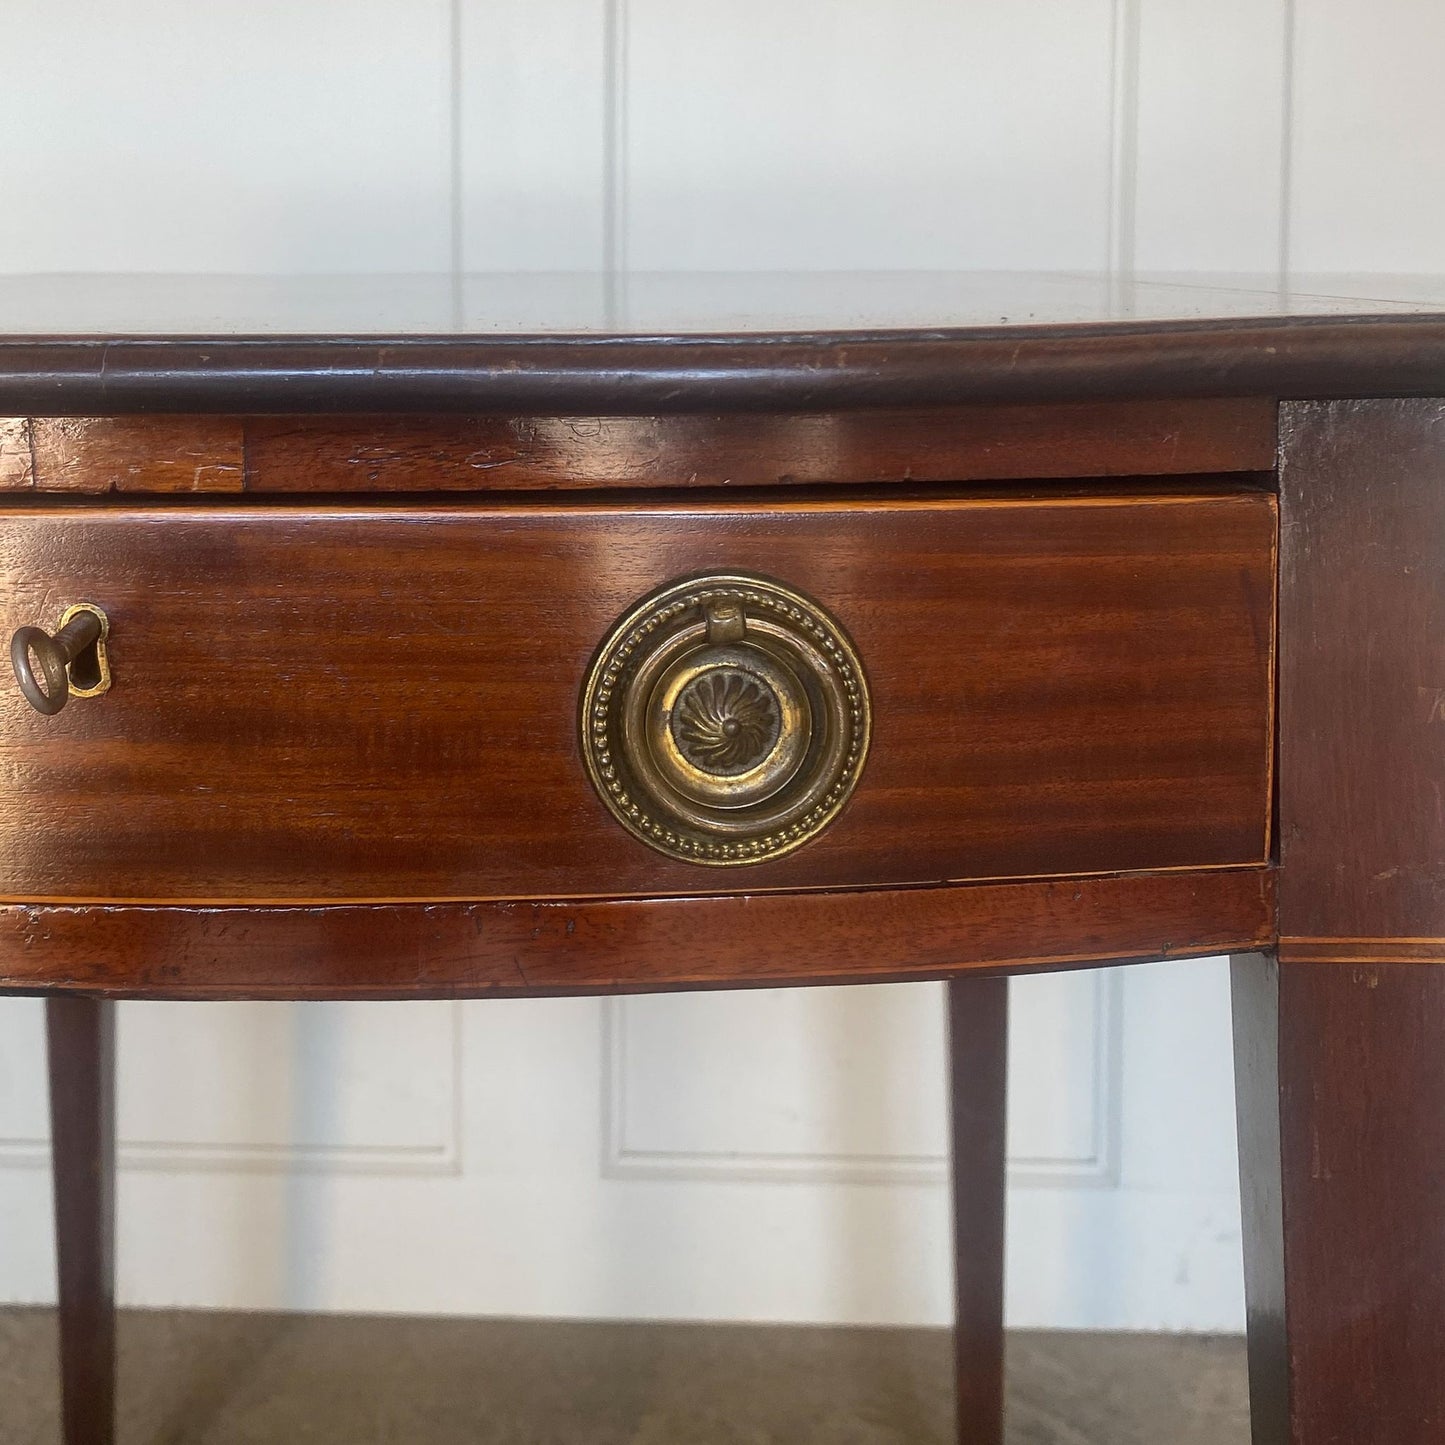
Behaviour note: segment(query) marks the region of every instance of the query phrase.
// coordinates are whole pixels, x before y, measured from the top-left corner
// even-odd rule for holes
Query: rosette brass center
[[[737,776],[762,761],[775,748],[781,729],[782,715],[779,700],[765,681],[737,667],[722,665],[695,675],[679,693],[672,707],[671,728],[674,745],[690,765],[717,776]]]
[[[700,864],[733,864],[760,861],[794,849],[832,821],[852,791],[866,754],[869,731],[868,691],[857,656],[838,624],[812,600],[767,579],[732,573],[677,582],[646,598],[620,619],[594,659],[582,697],[582,744],[589,773],[606,806],[629,831],[657,850]]]

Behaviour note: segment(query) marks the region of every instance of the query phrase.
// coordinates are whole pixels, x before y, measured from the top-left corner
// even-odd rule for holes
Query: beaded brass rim
[[[838,815],[855,786],[867,756],[871,725],[870,701],[863,666],[841,625],[811,598],[770,579],[743,572],[681,579],[644,598],[619,620],[593,657],[580,700],[581,749],[590,779],[614,818],[643,843],[674,858],[714,867],[752,864],[787,854],[813,838]]]

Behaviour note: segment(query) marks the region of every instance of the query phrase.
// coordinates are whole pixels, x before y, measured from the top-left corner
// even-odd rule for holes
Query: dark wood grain
[[[34,470],[31,486],[40,491],[167,493],[240,492],[245,481],[242,425],[239,419],[220,417],[161,417],[92,418],[50,417],[32,419],[31,430]]]
[[[1267,471],[1274,467],[1276,408],[1260,398],[1177,402],[1126,402],[1076,406],[992,406],[777,416],[487,417],[252,418],[246,421],[247,489],[268,492],[566,489],[584,487],[712,487],[820,483],[940,482]]]
[[[1445,959],[1445,831],[1440,812],[1445,790],[1445,486],[1445,401],[1293,403],[1283,408],[1281,475],[1280,685],[1281,935],[1285,956],[1365,960],[1387,956],[1404,944],[1418,957]]]
[[[1236,1025],[1244,1040],[1238,1072],[1251,1332],[1251,1393],[1257,1445],[1438,1445],[1445,1420],[1445,1075],[1445,968],[1408,965],[1346,967],[1255,958],[1235,961]]]
[[[0,909],[0,990],[54,989],[170,997],[433,997],[621,992],[655,989],[924,979],[984,968],[1003,972],[1227,952],[1269,946],[1274,940],[1273,883],[1268,869],[1242,869],[911,889],[659,899],[264,908],[6,906]]]
[[[1263,1445],[1426,1445],[1445,1431],[1445,1105],[1445,844],[1441,637],[1445,635],[1445,403],[1398,400],[1294,403],[1283,408],[1281,431],[1279,965],[1260,958],[1235,961],[1235,1008],[1256,1438]]]
[[[677,488],[1150,476],[1269,471],[1274,466],[1276,407],[1257,398],[1043,406],[1022,405],[770,416],[532,417],[401,416],[25,418],[0,419],[0,488],[46,492],[170,492],[337,493]]]
[[[1002,1445],[1004,1434],[1004,1279],[1008,1030],[1008,978],[956,978],[947,985],[955,1302],[956,1433],[959,1445]]]
[[[114,1005],[107,1001],[73,996],[51,996],[46,1004],[58,1276],[63,1428],[65,1445],[109,1445],[113,1438],[115,1367],[114,1284],[115,1154],[114,1050]]]
[[[1252,1445],[1294,1445],[1289,1423],[1289,1357],[1285,1323],[1284,1226],[1281,1163],[1281,1096],[1279,1090],[1279,972],[1275,958],[1258,952],[1236,954],[1231,960],[1231,999],[1245,1281]]]
[[[862,407],[1249,396],[1380,396],[1445,394],[1445,317],[1423,316],[1305,317],[966,328],[957,330],[822,332],[799,335],[526,336],[345,338],[115,337],[0,339],[0,415],[105,415],[156,411],[213,413],[428,412],[557,415],[637,415],[721,411],[837,411]]]
[[[0,691],[0,894],[14,900],[205,901],[453,899],[749,891],[1260,863],[1267,849],[1274,498],[1241,495],[935,503],[473,509],[6,513],[0,520],[0,565],[9,579],[0,628],[52,622],[60,601],[91,600],[109,613],[112,691],[41,719],[12,687]],[[590,655],[621,612],[659,584],[701,569],[741,567],[777,577],[816,597],[853,634],[875,702],[872,752],[845,813],[804,850],[735,875],[662,858],[621,831],[592,791],[578,757],[577,700]]]

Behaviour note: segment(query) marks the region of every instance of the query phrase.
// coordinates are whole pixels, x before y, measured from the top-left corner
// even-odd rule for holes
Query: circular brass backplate
[[[788,853],[813,837],[835,817],[851,793],[866,759],[871,723],[867,683],[857,655],[842,628],[819,604],[781,583],[741,572],[677,580],[640,601],[619,620],[594,656],[581,697],[581,749],[591,781],[617,820],[644,843],[675,858],[716,867],[759,862]]]

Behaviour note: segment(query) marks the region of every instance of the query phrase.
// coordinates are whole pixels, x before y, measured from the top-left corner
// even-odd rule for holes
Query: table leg
[[[55,995],[46,1001],[59,1295],[61,1370],[65,1445],[112,1445],[114,1411],[114,1005],[107,1000]]]
[[[960,1445],[1001,1445],[1003,1432],[1004,1374],[1004,1320],[1005,1154],[1008,986],[1007,977],[962,978],[947,983],[948,1007],[956,1313],[955,1331],[957,1434]]]
[[[1286,962],[1251,954],[1233,960],[1233,987],[1254,1441],[1259,1445],[1436,1445],[1445,1439],[1445,964]]]

